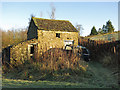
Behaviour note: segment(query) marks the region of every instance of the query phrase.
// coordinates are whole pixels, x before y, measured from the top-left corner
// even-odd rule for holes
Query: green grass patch
[[[3,88],[118,88],[117,76],[113,75],[111,70],[110,70],[106,67],[105,67],[101,64],[100,63],[91,61],[91,62],[88,63],[88,68],[85,72],[81,74],[71,75],[68,73],[67,72],[63,74],[57,73],[59,72],[55,72],[52,74],[45,74],[41,75],[40,73],[34,73],[34,74],[32,73],[29,77],[29,78],[23,78],[27,80],[22,80],[20,79],[16,76],[16,78],[12,78],[15,77],[15,75],[11,73],[10,73],[3,75],[3,80],[2,84]],[[80,71],[75,71],[78,72]]]
[[[42,81],[38,80],[40,81],[35,81],[21,80],[6,79],[4,79],[3,82],[2,86],[4,87],[2,88],[81,88],[85,87],[83,88],[87,87],[92,88],[96,88],[99,86],[95,85],[94,85],[86,83],[76,83],[64,82],[50,81]]]

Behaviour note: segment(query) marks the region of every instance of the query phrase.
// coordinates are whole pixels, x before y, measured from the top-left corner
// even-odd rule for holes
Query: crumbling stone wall
[[[78,44],[78,32],[69,32],[55,31],[50,31],[38,30],[38,49],[39,51],[37,52],[45,52],[45,51],[50,49],[51,48],[64,48],[65,47],[64,44],[64,40],[74,40],[74,46],[77,46]],[[56,37],[56,33],[60,33],[60,38]]]
[[[29,55],[28,51],[29,53],[28,46],[28,45],[33,43],[37,43],[37,39],[31,39],[33,40],[28,40],[20,43],[16,45],[13,45],[10,49],[10,63],[19,62],[24,62],[24,61],[29,59]]]
[[[29,40],[27,40],[18,44],[11,46],[5,51],[4,52],[3,56],[5,54],[6,56],[9,55],[7,58],[9,59],[3,58],[6,60],[10,61],[10,63],[19,62],[23,62],[23,64],[25,60],[29,60],[31,58],[30,54],[30,50],[28,49],[29,45],[34,44],[38,43],[36,44],[37,48],[35,48],[35,51],[33,56],[35,57],[33,58],[39,58],[39,57],[42,53],[47,51],[48,50],[52,48],[62,48],[66,47],[64,45],[64,40],[74,40],[74,46],[77,46],[78,44],[78,32],[69,32],[53,31],[48,31],[38,30],[38,39],[34,39],[36,38]],[[56,37],[56,33],[60,33],[60,37]]]

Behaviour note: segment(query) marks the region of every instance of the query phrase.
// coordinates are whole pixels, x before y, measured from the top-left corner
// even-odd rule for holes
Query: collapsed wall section
[[[4,49],[2,53],[4,54],[2,55],[6,57],[2,59],[4,60],[1,61],[10,63],[19,62],[23,62],[24,64],[24,61],[30,59],[31,55],[30,57],[30,52],[38,53],[37,52],[37,46],[35,50],[34,48],[34,51],[30,51],[31,48],[29,48],[29,45],[37,44],[37,39],[33,39],[29,40],[19,43],[15,45],[10,46]]]

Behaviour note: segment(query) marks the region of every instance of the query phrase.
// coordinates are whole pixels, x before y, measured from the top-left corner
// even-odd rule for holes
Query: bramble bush
[[[102,62],[103,64],[107,66],[107,65],[118,66],[116,65],[120,64],[119,56],[120,58],[119,53],[120,55],[120,39],[119,41],[115,41],[113,40],[112,42],[99,40],[97,41],[86,39],[80,39],[79,41],[79,45],[80,45],[84,46],[88,48],[90,52],[90,56],[91,60],[96,61]]]
[[[28,60],[24,60],[26,61],[22,63],[23,62],[15,62],[11,64],[10,63],[8,69],[4,64],[3,70],[4,74],[7,73],[20,73],[15,76],[22,79],[31,79],[34,75],[34,79],[37,73],[38,74],[39,72],[39,76],[50,75],[80,75],[85,74],[85,73],[87,70],[88,65],[87,62],[86,62],[80,58],[81,57],[77,55],[77,54],[70,51],[68,53],[65,51],[61,49],[56,48],[52,49],[51,49],[47,51],[41,55],[41,58],[38,58],[34,60],[32,59]]]

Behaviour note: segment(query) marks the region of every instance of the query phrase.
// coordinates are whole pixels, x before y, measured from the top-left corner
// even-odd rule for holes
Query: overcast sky
[[[97,30],[102,27],[104,23],[105,25],[108,20],[111,20],[112,23],[116,31],[117,29],[118,31],[118,2],[53,2],[54,5],[56,9],[55,15],[56,19],[63,20],[69,20],[74,26],[77,24],[81,24],[83,27],[84,28],[83,33],[82,35],[84,36],[89,35],[92,27],[95,26]],[[5,30],[20,28],[23,28],[28,27],[28,24],[31,13],[32,14],[36,17],[45,18],[49,19],[49,14],[51,10],[50,6],[51,2],[4,2],[0,3],[1,12],[0,18],[1,16],[2,23],[0,23],[0,27]],[[119,28],[120,30],[120,27]]]

